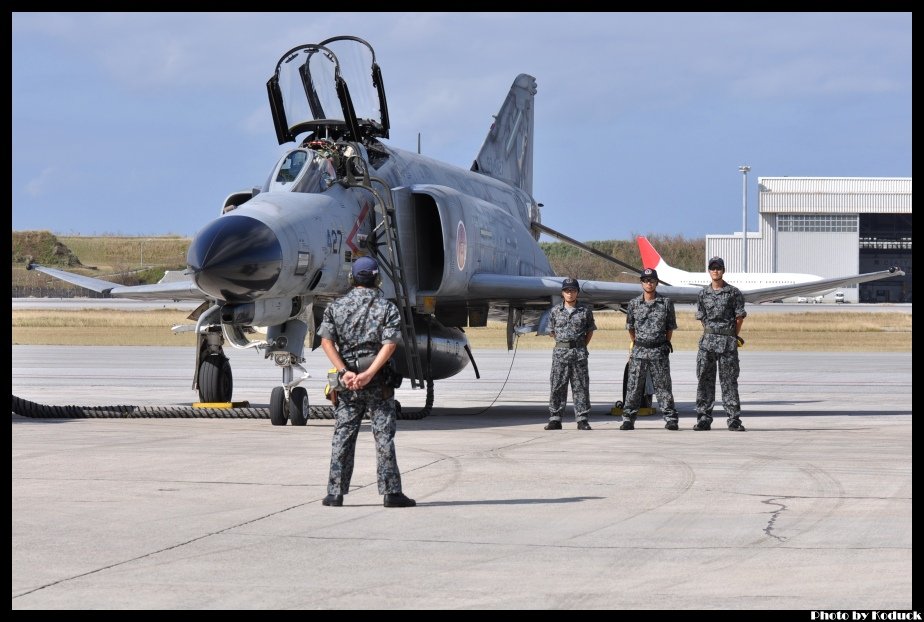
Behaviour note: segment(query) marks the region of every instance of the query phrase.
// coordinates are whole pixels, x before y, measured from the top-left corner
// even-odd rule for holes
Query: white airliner
[[[724,279],[745,293],[748,302],[764,302],[781,299],[785,297],[824,295],[846,285],[876,280],[885,276],[905,274],[899,269],[893,267],[887,272],[874,273],[831,278],[811,274],[793,273],[725,273]],[[661,281],[672,286],[705,286],[711,281],[707,272],[689,272],[670,267],[644,236],[638,236],[637,240],[644,268],[652,268],[656,270]],[[768,289],[765,296],[760,290]]]

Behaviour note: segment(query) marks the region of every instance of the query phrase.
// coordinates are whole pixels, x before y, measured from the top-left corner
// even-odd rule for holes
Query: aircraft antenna
[[[421,153],[421,135],[418,131],[417,150],[418,155],[422,154]]]

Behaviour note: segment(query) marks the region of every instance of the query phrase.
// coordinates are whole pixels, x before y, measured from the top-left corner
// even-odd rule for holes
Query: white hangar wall
[[[898,264],[908,275],[843,289],[847,301],[898,302],[911,301],[911,244],[912,178],[806,177],[758,177],[758,230],[747,235],[747,263],[749,272],[797,272],[829,277],[881,270]],[[743,246],[741,232],[727,235],[707,235],[704,265],[708,258],[717,255],[724,258],[728,272],[743,272]]]

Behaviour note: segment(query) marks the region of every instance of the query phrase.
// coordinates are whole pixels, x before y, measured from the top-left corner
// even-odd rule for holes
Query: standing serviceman
[[[395,454],[396,412],[393,388],[386,381],[384,370],[400,340],[400,314],[396,305],[385,298],[378,287],[380,283],[378,264],[372,257],[360,257],[353,264],[350,276],[351,290],[326,308],[318,331],[323,349],[332,364],[339,372],[339,381],[343,388],[338,390],[327,496],[321,502],[326,506],[343,506],[343,495],[348,494],[354,465],[355,446],[363,416],[368,413],[376,447],[378,493],[384,495],[384,507],[413,507],[417,503],[403,494],[400,474]]]
[[[677,328],[676,317],[672,300],[655,292],[659,281],[656,270],[648,268],[639,275],[644,293],[628,302],[626,326],[633,343],[629,364],[627,388],[621,430],[633,430],[642,396],[645,390],[647,373],[650,373],[660,408],[668,430],[678,430],[678,418],[674,405],[669,356],[672,351],[671,339],[673,332]]]
[[[723,405],[727,418],[728,429],[732,431],[746,431],[740,419],[740,404],[737,380],[740,372],[738,350],[739,345],[743,343],[738,336],[741,330],[746,315],[744,298],[740,290],[724,281],[725,264],[721,257],[712,257],[707,264],[711,281],[700,293],[696,305],[695,318],[702,321],[704,332],[700,339],[697,357],[697,375],[698,381],[696,401],[697,422],[693,430],[710,430],[715,399],[716,365],[720,379]]]
[[[567,278],[562,281],[562,303],[552,308],[549,320],[551,336],[555,339],[550,377],[551,393],[549,404],[550,416],[545,430],[562,430],[562,413],[566,402],[569,381],[571,385],[573,403],[578,430],[591,430],[588,420],[590,410],[589,387],[588,352],[587,347],[596,329],[592,307],[578,302],[579,286],[577,279]]]

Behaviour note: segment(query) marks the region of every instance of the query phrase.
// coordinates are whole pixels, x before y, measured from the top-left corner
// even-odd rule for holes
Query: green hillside
[[[181,270],[185,268],[187,250],[191,240],[180,236],[141,237],[93,236],[57,236],[47,231],[12,231],[12,286],[14,295],[56,296],[47,289],[66,291],[80,289],[26,268],[30,261],[128,285],[155,283],[163,276],[165,270]],[[17,287],[36,291],[32,293],[23,292]]]

